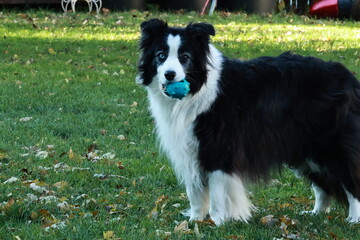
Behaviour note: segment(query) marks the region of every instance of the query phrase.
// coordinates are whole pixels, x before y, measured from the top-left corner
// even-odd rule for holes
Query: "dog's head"
[[[152,19],[141,24],[141,31],[140,48],[141,52],[138,67],[139,73],[137,77],[138,82],[146,86],[157,84],[160,91],[163,91],[164,86],[170,82],[178,82],[185,78],[190,84],[190,93],[195,94],[207,80],[207,67],[209,60],[209,47],[210,35],[215,36],[215,31],[212,25],[204,23],[192,23],[183,28],[173,28],[168,26],[166,22],[156,19]]]

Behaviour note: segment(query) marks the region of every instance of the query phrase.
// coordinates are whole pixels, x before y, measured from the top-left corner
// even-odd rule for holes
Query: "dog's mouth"
[[[167,84],[162,84],[161,87],[162,85],[161,90],[165,95],[170,97],[170,94],[166,91],[167,87]]]
[[[173,82],[169,82],[165,84],[162,84],[162,91],[166,96],[177,99],[182,99],[189,93],[190,89],[190,83],[185,79],[180,80],[182,81]]]

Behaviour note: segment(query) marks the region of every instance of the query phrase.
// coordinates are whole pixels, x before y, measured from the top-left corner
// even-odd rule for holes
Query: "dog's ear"
[[[166,22],[158,19],[152,19],[141,23],[140,28],[141,26],[141,31],[143,35],[150,35],[157,34],[160,32],[161,32],[167,28],[168,26]]]
[[[213,36],[215,36],[215,31],[214,27],[210,24],[204,23],[194,23],[196,24],[191,23],[186,27],[186,31],[188,31],[189,32],[191,36],[195,37],[196,39],[201,38],[209,39],[210,35]]]

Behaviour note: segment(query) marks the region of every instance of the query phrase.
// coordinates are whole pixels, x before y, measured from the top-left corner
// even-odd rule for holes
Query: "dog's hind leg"
[[[346,220],[351,223],[359,223],[360,221],[360,201],[349,192],[345,189],[345,192],[348,199],[349,205],[349,214]]]
[[[250,202],[246,194],[246,191],[240,178],[235,174],[227,174],[220,170],[219,170],[209,173],[209,180],[210,202],[210,216],[217,226],[228,220],[239,220],[247,222],[247,221],[251,216],[251,211],[254,207]]]
[[[330,195],[325,192],[322,188],[313,183],[312,186],[313,192],[314,190],[315,200],[315,204],[313,210],[308,213],[317,214],[323,211],[328,212],[330,211],[331,197]]]

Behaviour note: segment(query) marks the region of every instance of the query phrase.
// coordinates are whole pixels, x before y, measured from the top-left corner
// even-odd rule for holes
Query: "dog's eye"
[[[179,60],[183,63],[185,63],[190,60],[190,56],[188,54],[185,54],[181,55]]]
[[[166,57],[165,53],[161,52],[157,54],[157,56],[160,60],[164,60]]]

